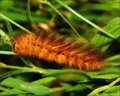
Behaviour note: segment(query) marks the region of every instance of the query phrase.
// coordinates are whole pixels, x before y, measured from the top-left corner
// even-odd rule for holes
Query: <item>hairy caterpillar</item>
[[[64,64],[71,66],[74,66],[80,68],[78,69],[83,69],[87,71],[98,70],[102,68],[104,66],[103,61],[100,54],[97,49],[93,48],[91,48],[89,44],[86,44],[83,40],[76,38],[66,38],[65,36],[61,36],[60,34],[54,32],[50,32],[44,31],[45,32],[40,32],[37,34],[33,33],[29,34],[30,33],[24,33],[15,37],[15,38],[12,45],[13,51],[20,55],[35,56],[39,58],[41,58],[50,61],[56,61],[57,63]]]

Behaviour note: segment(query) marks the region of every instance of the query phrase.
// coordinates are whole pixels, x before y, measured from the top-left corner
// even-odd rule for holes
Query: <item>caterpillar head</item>
[[[31,55],[31,53],[34,49],[33,48],[36,37],[35,38],[34,34],[27,34],[25,33],[17,36],[16,37],[13,42],[12,47],[13,51],[17,53],[17,54],[24,55]]]

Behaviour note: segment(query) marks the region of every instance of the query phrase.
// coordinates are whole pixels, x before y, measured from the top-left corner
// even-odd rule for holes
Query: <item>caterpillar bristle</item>
[[[14,52],[15,52],[20,55],[35,56],[39,58],[41,58],[50,61],[55,61],[58,63],[68,65],[71,67],[72,66],[78,67],[80,70],[83,69],[87,71],[98,70],[103,68],[104,66],[103,59],[102,61],[102,56],[99,51],[95,48],[92,48],[88,42],[81,40],[83,39],[73,38],[66,38],[65,36],[61,36],[60,34],[53,32],[41,31],[38,33],[34,33],[28,34],[30,33],[24,33],[15,37],[12,47]]]

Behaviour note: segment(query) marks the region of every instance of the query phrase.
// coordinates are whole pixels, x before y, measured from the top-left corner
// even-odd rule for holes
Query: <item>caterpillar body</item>
[[[74,66],[80,68],[78,69],[83,69],[87,71],[99,70],[99,69],[103,68],[104,64],[102,58],[102,57],[98,50],[94,48],[91,48],[89,44],[88,43],[86,44],[82,39],[74,38],[66,38],[66,37],[59,34],[55,32],[51,32],[43,31],[45,32],[33,33],[24,33],[15,37],[15,38],[12,45],[13,51],[20,55],[32,56],[36,56],[36,57],[44,59],[50,61],[56,61],[57,63],[64,64],[71,66]]]

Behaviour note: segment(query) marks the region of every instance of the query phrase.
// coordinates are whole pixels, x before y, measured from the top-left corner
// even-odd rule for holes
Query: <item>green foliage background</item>
[[[0,52],[1,56],[0,65],[0,96],[120,96],[120,54],[120,19],[119,15],[120,7],[120,0],[27,0],[0,0],[0,37],[1,35],[0,44]],[[35,58],[30,58],[21,56],[17,56],[17,54],[12,51],[11,44],[11,40],[10,38],[14,39],[15,34],[17,34],[23,31],[30,33],[32,29],[31,23],[41,23],[46,25],[51,23],[56,26],[49,27],[53,30],[62,34],[65,34],[72,37],[87,39],[93,46],[98,48],[102,51],[100,52],[104,52],[108,55],[104,59],[108,66],[102,70],[91,72],[87,72],[83,70],[73,69],[65,69],[65,67],[55,63],[56,62],[49,62]],[[43,9],[38,8],[39,3],[43,4],[42,5]]]

